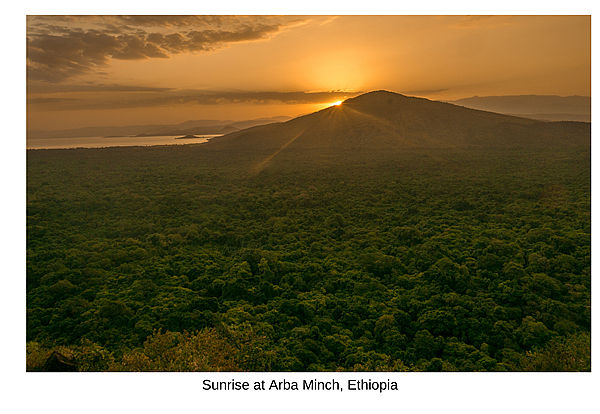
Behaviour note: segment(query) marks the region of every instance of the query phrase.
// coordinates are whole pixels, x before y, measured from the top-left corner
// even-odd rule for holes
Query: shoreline
[[[79,150],[83,149],[90,150],[97,149],[120,148],[139,148],[162,147],[178,146],[191,145],[199,145],[207,143],[208,141],[205,142],[195,143],[190,142],[186,143],[162,144],[140,145],[118,145],[98,147],[72,147],[50,148],[26,148],[26,151],[34,151],[57,150]]]
[[[29,147],[25,146],[27,151],[40,150],[61,150],[84,149],[94,149],[117,148],[147,147],[171,146],[176,145],[176,146],[189,145],[204,144],[219,136],[207,137],[202,137],[183,139],[173,138],[172,141],[166,142],[148,143],[146,144],[133,142],[129,143],[124,143],[120,145],[85,146],[83,143],[82,146],[64,147],[47,147],[41,146],[39,147],[35,146]],[[194,139],[205,141],[200,142],[189,142]],[[69,138],[62,138],[66,140]]]

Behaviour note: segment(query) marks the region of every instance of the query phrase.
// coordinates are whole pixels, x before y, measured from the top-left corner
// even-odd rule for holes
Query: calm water
[[[158,136],[136,137],[92,137],[70,138],[35,138],[27,139],[27,149],[56,149],[79,148],[96,148],[109,147],[132,146],[172,145],[178,145],[207,142],[210,139],[219,135],[198,135],[200,138],[182,139],[174,139],[178,136]]]

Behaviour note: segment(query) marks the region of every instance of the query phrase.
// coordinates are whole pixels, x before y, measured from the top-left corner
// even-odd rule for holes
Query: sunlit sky
[[[222,119],[239,120],[283,115],[294,116],[312,112],[359,93],[380,89],[441,100],[452,100],[471,96],[535,94],[556,95],[591,95],[590,16],[186,16],[29,16],[27,20],[27,121],[29,130],[62,129],[89,126],[164,124],[200,119]]]

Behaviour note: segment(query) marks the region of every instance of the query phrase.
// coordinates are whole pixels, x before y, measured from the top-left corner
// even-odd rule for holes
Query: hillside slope
[[[332,107],[285,122],[259,126],[232,133],[214,140],[209,144],[213,149],[246,150],[324,149],[339,150],[425,148],[511,147],[561,145],[589,145],[590,135],[590,125],[586,123],[570,122],[545,122],[471,109],[447,103],[406,96],[386,91],[374,91],[344,101],[342,105]]]

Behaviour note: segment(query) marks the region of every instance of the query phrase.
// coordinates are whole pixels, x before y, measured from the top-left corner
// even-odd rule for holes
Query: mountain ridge
[[[591,122],[591,97],[578,95],[563,96],[555,95],[503,95],[501,96],[476,96],[450,101],[451,103],[473,109],[477,109],[540,120],[551,121],[574,121]]]
[[[290,119],[288,116],[273,116],[240,121],[226,120],[190,120],[175,124],[139,125],[113,126],[96,126],[47,131],[39,130],[27,131],[28,138],[69,138],[78,137],[107,136],[141,136],[174,135],[211,134],[224,134],[244,129],[250,126],[260,125]]]
[[[589,144],[589,124],[570,122],[553,123],[468,108],[450,103],[403,95],[385,90],[377,90],[348,99],[338,106],[333,106],[283,122],[258,126],[231,133],[212,140],[209,145],[213,148],[249,150],[254,149],[279,150],[300,149],[333,149],[358,150],[367,148],[390,149],[414,148],[501,147]]]

